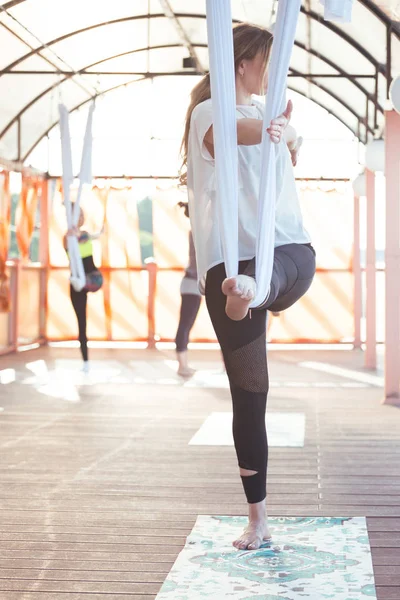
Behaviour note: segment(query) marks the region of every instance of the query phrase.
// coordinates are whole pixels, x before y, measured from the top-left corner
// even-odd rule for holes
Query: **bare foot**
[[[83,365],[81,370],[82,370],[83,373],[88,374],[90,371],[90,366],[88,361],[84,361]]]
[[[190,367],[188,363],[188,351],[183,351],[181,352],[177,352],[178,368],[178,372],[177,370],[178,375],[184,378],[189,378],[193,376],[196,370]]]
[[[271,540],[271,535],[268,526],[268,518],[266,508],[266,498],[258,503],[248,504],[249,514],[249,524],[241,536],[233,542],[234,547],[240,550],[256,550],[267,541]],[[240,473],[242,477],[254,475],[256,471],[240,468]]]
[[[189,378],[193,376],[196,371],[195,369],[188,367],[179,367],[178,371],[178,375],[184,378]]]
[[[265,518],[258,521],[250,522],[248,526],[240,537],[233,542],[233,546],[240,550],[257,550],[266,542],[271,540],[271,535],[268,528],[267,519]]]
[[[253,278],[245,275],[239,275],[234,277],[225,279],[222,284],[222,291],[227,297],[225,312],[230,319],[237,321],[244,319],[247,316],[250,305],[255,296],[256,290],[256,283]]]

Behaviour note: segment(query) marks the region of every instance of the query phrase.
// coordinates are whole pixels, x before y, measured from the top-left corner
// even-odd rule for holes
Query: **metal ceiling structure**
[[[56,123],[48,114],[49,97],[57,91],[70,111],[74,111],[96,96],[145,79],[173,75],[194,76],[208,70],[205,0],[115,0],[111,3],[77,0],[56,3],[52,0],[13,0],[0,5],[0,44],[3,50],[0,57],[0,156],[9,160],[25,161],[31,152]],[[289,77],[289,88],[307,97],[333,114],[364,142],[383,126],[383,112],[392,77],[400,72],[400,1],[354,0],[353,23],[343,25],[324,21],[319,0],[306,0],[303,4],[299,21]],[[232,0],[233,21],[246,21],[269,27],[276,7],[276,0]]]

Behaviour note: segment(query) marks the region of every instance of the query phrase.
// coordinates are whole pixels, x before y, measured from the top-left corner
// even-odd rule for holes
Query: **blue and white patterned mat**
[[[246,517],[221,517],[199,516],[183,550],[178,557],[156,600],[260,600],[376,600],[372,562],[365,517],[352,518],[310,517],[305,518],[275,517],[269,519],[273,540],[257,551],[238,551],[232,547],[232,541],[239,536],[248,523]]]

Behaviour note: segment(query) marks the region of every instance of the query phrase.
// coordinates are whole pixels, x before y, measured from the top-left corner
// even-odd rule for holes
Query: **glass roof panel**
[[[398,38],[394,35],[392,35],[392,74],[393,76],[400,75],[400,39]]]
[[[22,135],[22,156],[25,156],[45,131],[54,125],[58,120],[58,107],[59,97],[69,110],[73,110],[77,106],[87,100],[87,94],[75,86],[73,82],[69,80],[64,83],[60,86],[60,91],[57,89],[53,90],[34,104],[21,118]],[[135,79],[133,75],[127,76],[119,76],[114,75],[100,77],[96,79],[96,83],[101,91],[108,90],[131,82]],[[111,123],[114,120],[110,114],[107,123]],[[97,102],[101,104],[104,97],[100,96]],[[43,125],[45,125],[45,129],[43,132]],[[130,118],[129,123],[133,120]]]
[[[295,46],[292,54],[291,67],[303,73],[330,74],[338,73],[338,71],[325,61],[318,57],[311,54],[304,49],[298,46]]]
[[[17,59],[22,55],[26,53],[27,47],[25,43],[21,41],[12,33],[7,30],[4,26],[0,25],[0,47],[2,50],[0,54],[0,69],[4,68]]]
[[[292,118],[292,123],[299,135],[303,135],[307,139],[328,139],[342,140],[344,139],[348,141],[353,139],[354,135],[349,131],[348,127],[333,118],[325,108],[320,106],[305,96],[301,95],[293,90],[289,90],[287,94],[287,99],[292,99],[294,107]],[[321,123],[325,127],[321,130]],[[305,121],[305,115],[307,115],[307,119]],[[312,114],[312,118],[308,117]]]
[[[92,72],[104,71],[143,72],[147,70],[165,72],[182,70],[182,58],[188,55],[188,49],[181,47],[145,51],[146,46],[175,45],[181,46],[182,40],[172,19],[164,17],[162,3],[158,0],[114,0],[110,3],[98,2],[94,11],[92,3],[75,0],[65,2],[50,0],[25,0],[0,15],[0,67],[4,67],[28,54],[41,44],[90,26],[88,31],[73,35],[40,51],[43,58],[36,54],[20,62],[14,70],[43,71],[81,69],[100,62],[91,68]],[[300,16],[297,31],[297,42],[311,48],[316,56],[297,46],[294,51],[291,68],[299,72],[326,75],[335,73],[335,68],[324,61],[324,57],[350,75],[375,75],[375,67],[363,54],[363,48],[381,65],[386,61],[386,27],[383,21],[367,8],[363,0],[355,0],[352,24],[323,24],[320,0],[310,0],[314,19],[307,19],[303,12]],[[0,78],[0,133],[25,106],[60,80],[60,75],[5,75]],[[61,86],[71,108],[76,106],[96,90],[103,91],[131,81],[135,76],[99,75],[83,75]],[[268,27],[274,19],[274,10],[277,4],[275,0],[232,0],[233,19],[245,20]],[[362,92],[353,84],[340,78],[320,77],[319,84],[330,90],[363,117],[366,112],[366,101]],[[22,117],[22,137],[27,136],[22,142],[23,149],[30,147],[34,136],[47,128],[47,109],[51,91]],[[358,126],[353,114],[323,91],[301,79],[290,77],[289,84],[325,104],[356,131]],[[192,43],[202,45],[208,42],[205,18],[180,17],[179,21]],[[178,14],[204,15],[206,0],[169,0],[170,7]],[[392,38],[392,76],[400,74],[400,44],[395,23]],[[399,0],[381,0],[374,3],[389,16],[399,19]],[[375,93],[375,79],[359,78],[355,81],[373,97]],[[379,101],[382,106],[386,98],[386,78],[379,74]],[[196,53],[204,69],[208,69],[208,56],[206,48],[196,47]],[[374,112],[371,100],[369,104],[369,124],[374,126]],[[361,52],[341,37],[342,33],[361,47]],[[13,136],[7,132],[5,139],[10,147]],[[146,15],[148,11],[156,17],[148,22]],[[120,21],[99,27],[94,26],[114,20]],[[15,31],[16,36],[5,29],[5,25]],[[382,125],[382,114],[378,115],[378,125]],[[112,56],[126,54],[113,60]],[[19,20],[19,25],[10,15]],[[84,85],[86,92],[78,86]]]
[[[26,156],[36,142],[44,133],[43,128],[48,129],[58,117],[58,113],[52,109],[52,100],[49,96],[45,96],[36,103],[21,116],[21,130],[23,134],[21,141],[21,156]]]
[[[206,6],[206,0],[191,0],[188,3],[187,0],[169,0],[169,3],[172,9],[175,13],[198,14],[205,14]],[[153,11],[156,4],[160,10],[160,5],[159,0],[152,0]]]
[[[373,95],[375,94],[375,77],[370,77],[372,78],[355,78],[358,83],[369,93]]]
[[[143,118],[143,114],[146,114],[148,110],[149,99],[151,96],[152,82],[148,79],[111,92],[100,98],[98,103],[96,103],[96,110],[93,130],[94,136],[115,136],[127,138],[133,137],[143,139],[152,136],[152,123],[148,120]],[[130,107],[130,112],[128,120],[124,111],[116,111],[115,106]],[[80,134],[77,129],[75,134]],[[82,136],[82,126],[80,133]],[[107,114],[108,118],[104,118]]]
[[[147,51],[143,51],[139,52],[132,52],[119,57],[111,58],[89,68],[88,72],[92,71],[93,72],[102,71],[111,72],[119,71],[126,72],[124,71],[141,72],[147,70]]]
[[[53,70],[58,70],[62,71],[69,70],[73,70],[71,66],[67,62],[57,55],[53,49],[49,47],[50,48],[44,48],[39,51],[40,55],[45,59],[48,64],[52,66]],[[15,71],[20,69],[22,64],[34,57],[34,55],[22,60],[14,67]]]
[[[335,27],[352,37],[381,63],[385,62],[386,32],[386,27],[362,2],[355,0],[353,4],[352,20],[351,23],[333,23]],[[322,12],[321,6],[318,0],[312,0],[313,10]]]
[[[346,41],[328,28],[324,26],[323,22],[311,21],[311,46],[314,50],[342,67],[347,73],[356,74],[365,74],[374,73],[374,68],[369,61],[362,54]],[[308,18],[303,14],[300,15],[296,34],[296,39],[306,45],[308,44]]]
[[[365,94],[361,91],[350,81],[344,78],[334,79],[316,78],[315,80],[319,85],[320,87],[325,88],[341,99],[346,104],[354,110],[359,116],[365,116],[366,98]]]
[[[51,56],[51,63],[44,57],[36,54],[29,57],[21,62],[13,68],[13,71],[25,70],[34,71],[45,71],[54,72],[55,68],[52,63],[53,63],[53,56]]]
[[[32,100],[43,91],[43,79],[35,75],[3,75],[0,79],[0,132],[9,122],[16,115]],[[45,76],[47,85],[51,86],[58,81],[57,76]]]
[[[161,18],[154,18],[150,19],[150,46],[165,44],[177,44],[181,43],[181,39],[175,26],[173,21],[166,17]]]
[[[10,9],[10,13],[29,28],[33,30],[37,37],[46,43],[74,31],[99,23],[103,23],[117,19],[137,15],[147,15],[147,0],[112,0],[112,2],[96,2],[94,7],[93,3],[80,0],[69,0],[65,2],[50,0],[28,0]]]
[[[207,44],[207,27],[205,19],[196,19],[183,17],[178,20],[184,28],[191,42],[195,44]]]
[[[0,156],[8,160],[18,160],[18,126],[16,122],[15,124],[10,127],[0,140]]]
[[[335,116],[350,129],[353,133],[357,133],[357,128],[358,122],[356,117],[338,101],[325,92],[319,89],[316,85],[310,84],[312,88],[312,99],[329,112]],[[292,80],[290,77],[289,82],[290,89],[297,91],[308,98],[309,92],[308,81],[296,79]]]
[[[399,0],[379,0],[374,3],[382,10],[392,19],[400,21],[400,4]]]
[[[75,80],[69,78],[59,85],[55,92],[56,97],[56,101],[65,104],[69,111],[78,105],[86,100],[90,97],[87,92],[78,85]]]
[[[88,73],[107,72],[120,72],[143,73],[147,71],[154,72],[174,72],[183,70],[183,58],[188,56],[187,49],[179,45],[170,47],[166,46],[161,48],[129,53],[101,62],[88,69]]]
[[[137,80],[140,76],[129,74],[119,75],[121,74],[103,75],[99,75],[97,74],[92,76],[93,83],[92,85],[97,89],[100,94],[107,91],[127,84],[132,82],[132,80]],[[92,78],[88,76],[86,79],[89,80]]]
[[[152,50],[150,53],[150,71],[155,72],[168,72],[183,71],[183,63],[182,65],[183,58],[188,56],[188,49],[181,47]]]
[[[209,70],[209,62],[208,49],[206,48],[200,47],[196,47],[196,53],[204,70],[207,71]]]
[[[233,5],[232,13],[234,18],[241,18],[238,4],[242,4],[245,15],[244,18],[250,22],[269,28],[271,25],[273,18],[273,10],[277,3],[272,0],[237,0]]]
[[[139,19],[141,20],[129,21],[95,28],[72,36],[64,40],[53,45],[52,49],[70,64],[76,70],[87,66],[104,58],[108,58],[117,54],[142,47],[147,46],[147,19]]]
[[[25,54],[25,52],[31,49],[36,48],[41,45],[40,44],[36,37],[34,33],[29,31],[24,23],[20,23],[14,19],[11,12],[8,14],[4,11],[0,13],[0,22],[6,27],[13,32],[14,37],[22,42],[24,46],[23,50],[21,50],[21,54]]]
[[[176,176],[180,163],[178,152],[189,92],[198,80],[197,76],[187,77],[162,77],[151,81],[147,80],[110,93],[98,99],[94,119],[94,135],[93,172],[98,175],[167,175]],[[297,174],[307,176],[312,172],[316,176],[347,176],[354,163],[354,159],[351,155],[352,135],[323,109],[314,105],[309,101],[291,92],[290,96],[294,101],[293,124],[306,139]],[[48,148],[46,141],[41,142],[30,158],[47,170],[47,156],[51,161],[51,175],[60,175],[60,152],[59,129],[57,125],[49,135],[50,144]],[[72,114],[70,121],[75,157],[75,170],[79,170],[79,161],[86,121],[88,104],[80,110]],[[176,99],[168,108],[168,120],[159,109],[159,97],[165,98],[172,87],[176,92]],[[325,158],[336,154],[338,159],[333,166]],[[317,152],[320,159],[314,160],[310,152]],[[146,163],[150,155],[152,164]],[[126,120],[128,110],[131,116]],[[115,105],[120,109],[115,111]]]

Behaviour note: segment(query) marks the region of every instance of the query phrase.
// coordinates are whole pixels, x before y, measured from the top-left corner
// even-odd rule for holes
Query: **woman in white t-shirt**
[[[315,272],[315,253],[310,243],[310,237],[304,228],[292,165],[296,158],[298,144],[294,130],[288,125],[292,108],[291,102],[284,113],[272,121],[267,131],[273,142],[277,144],[277,186],[274,265],[269,295],[261,306],[249,312],[249,306],[255,295],[255,257],[262,129],[262,107],[252,96],[265,93],[267,86],[267,68],[273,36],[265,29],[241,23],[233,29],[236,81],[238,155],[239,165],[239,276],[227,280],[223,259],[216,202],[212,110],[209,75],[205,76],[193,90],[186,118],[186,128],[182,144],[183,164],[187,166],[187,172],[181,176],[181,181],[187,183],[191,223],[196,252],[199,288],[205,294],[208,310],[222,350],[229,380],[233,404],[233,432],[240,473],[249,508],[249,526],[233,546],[239,549],[258,549],[270,536],[266,512],[266,475],[268,456],[268,447],[265,424],[266,401],[269,385],[266,352],[266,311],[280,312],[293,304],[310,288]]]

